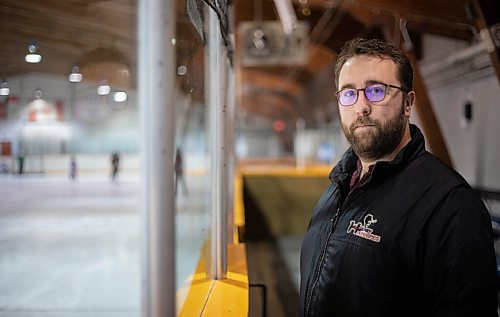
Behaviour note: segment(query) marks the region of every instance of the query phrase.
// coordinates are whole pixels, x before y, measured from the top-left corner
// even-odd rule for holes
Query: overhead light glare
[[[124,102],[126,101],[128,97],[127,98],[127,93],[123,91],[119,91],[114,94],[114,101],[117,102]]]
[[[29,44],[28,48],[28,52],[29,52],[25,57],[25,61],[29,63],[37,63],[41,62],[42,58],[42,56],[41,55],[37,53],[37,48],[36,44]]]
[[[25,57],[25,61],[29,63],[40,63],[42,58],[40,54],[27,54]]]
[[[111,89],[110,88],[110,87],[105,80],[103,80],[97,90],[98,95],[104,96],[109,94]]]
[[[75,65],[72,69],[72,73],[69,76],[69,81],[74,83],[78,83],[82,81],[83,77],[83,76],[80,72],[79,67]]]
[[[0,89],[0,96],[8,96],[10,93],[10,89],[8,87],[7,82],[3,82]]]

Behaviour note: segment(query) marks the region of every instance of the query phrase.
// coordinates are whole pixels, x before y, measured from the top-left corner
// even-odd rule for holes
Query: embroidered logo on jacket
[[[364,223],[358,222],[351,220],[349,226],[347,230],[347,233],[352,233],[357,236],[379,243],[381,239],[382,238],[378,235],[373,234],[373,229],[370,228],[370,226],[378,221],[374,218],[372,214],[367,214],[364,218]]]

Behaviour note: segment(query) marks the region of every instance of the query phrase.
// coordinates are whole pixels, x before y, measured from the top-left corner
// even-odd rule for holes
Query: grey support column
[[[142,312],[142,316],[165,317],[172,317],[176,315],[175,298],[175,215],[173,162],[174,158],[175,122],[174,90],[175,78],[175,49],[172,41],[175,37],[175,8],[176,4],[174,0],[139,0],[138,37],[139,72],[138,84],[142,134],[141,157],[143,182],[142,191],[142,200],[144,225],[142,229],[143,233]]]
[[[228,67],[227,72],[227,100],[226,123],[226,139],[225,143],[227,163],[227,208],[228,213],[226,226],[227,228],[227,244],[237,243],[239,241],[234,241],[234,230],[236,230],[234,223],[234,181],[236,165],[235,158],[235,150],[234,146],[235,142],[235,97],[235,75],[232,67]]]
[[[213,279],[220,279],[225,278],[227,269],[227,196],[228,192],[227,187],[227,161],[225,140],[226,112],[226,95],[225,91],[226,81],[226,51],[222,43],[222,36],[220,32],[219,21],[217,15],[212,9],[207,7],[208,35],[208,44],[206,54],[206,65],[209,118],[209,141],[211,165],[210,186],[211,194],[211,223],[209,276]]]

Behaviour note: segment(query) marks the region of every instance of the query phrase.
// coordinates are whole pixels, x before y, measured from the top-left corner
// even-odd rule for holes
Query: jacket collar
[[[377,162],[374,167],[383,166],[397,167],[414,159],[425,152],[425,142],[423,134],[417,126],[413,124],[410,124],[410,130],[411,140],[406,146],[401,149],[393,160],[389,162],[385,161]],[[344,154],[339,162],[334,167],[330,173],[330,181],[336,181],[341,183],[345,183],[356,169],[356,165],[358,158],[351,146]]]

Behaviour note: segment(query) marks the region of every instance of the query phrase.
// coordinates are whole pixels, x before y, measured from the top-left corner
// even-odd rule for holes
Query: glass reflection
[[[177,72],[175,105],[176,109],[176,151],[175,155],[176,185],[176,212],[177,222],[176,253],[177,285],[178,289],[187,289],[190,285],[192,276],[197,270],[204,274],[204,267],[197,268],[202,256],[202,251],[208,238],[209,227],[209,158],[207,132],[208,112],[206,107],[204,79],[205,75],[204,64],[204,45],[196,26],[192,21],[187,11],[188,5],[183,3],[181,13],[177,15],[177,31],[175,42],[177,57]],[[178,309],[184,302],[185,298],[178,296]],[[184,293],[178,291],[178,295]]]

